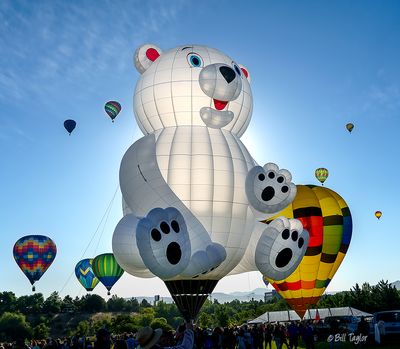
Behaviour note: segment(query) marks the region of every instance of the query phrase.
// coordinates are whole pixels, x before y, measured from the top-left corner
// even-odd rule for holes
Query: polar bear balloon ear
[[[251,82],[250,75],[248,69],[244,66],[240,64],[239,65],[239,66],[243,74],[247,79],[250,83]]]
[[[155,60],[159,57],[162,52],[160,48],[152,44],[144,44],[135,51],[134,58],[134,63],[137,70],[142,74],[148,69]]]

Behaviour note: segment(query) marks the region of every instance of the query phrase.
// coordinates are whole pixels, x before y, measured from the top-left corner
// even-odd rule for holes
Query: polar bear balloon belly
[[[144,135],[128,149],[121,162],[120,183],[124,204],[124,216],[116,227],[113,238],[113,251],[119,263],[127,272],[140,277],[158,276],[165,281],[178,280],[218,280],[227,274],[258,269],[265,275],[277,280],[283,279],[292,273],[303,257],[310,237],[299,221],[277,218],[267,226],[259,222],[285,208],[297,194],[289,172],[269,163],[263,167],[257,166],[240,139],[250,122],[252,110],[252,97],[248,70],[217,50],[202,46],[183,46],[164,52],[154,45],[144,45],[135,52],[135,66],[142,75],[137,84],[134,97],[134,109],[137,122]]]

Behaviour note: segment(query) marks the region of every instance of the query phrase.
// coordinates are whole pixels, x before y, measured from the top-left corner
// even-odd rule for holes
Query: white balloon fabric
[[[259,264],[266,271],[269,263],[274,264],[272,270],[283,273],[290,268],[286,265],[280,268],[269,258],[271,250],[295,248],[287,241],[280,242],[279,249],[274,241],[280,239],[281,231],[269,242],[257,226],[266,226],[258,222],[259,218],[265,219],[288,205],[294,197],[296,188],[288,171],[279,169],[275,164],[267,164],[264,168],[257,166],[240,139],[251,119],[252,101],[248,70],[218,50],[203,46],[182,46],[163,52],[157,46],[146,44],[136,50],[134,61],[137,69],[142,74],[137,84],[134,97],[134,110],[137,123],[145,136],[136,141],[126,152],[121,162],[120,179],[124,215],[137,217],[121,221],[114,232],[113,241],[114,255],[125,270],[134,275],[143,276],[146,268],[164,280],[217,280],[230,273],[247,267],[245,271],[255,270]],[[306,246],[300,251],[287,252],[284,259],[290,267],[299,263]],[[179,225],[181,233],[174,232],[172,220]],[[259,252],[256,265],[256,250],[263,250],[264,245],[265,251]],[[124,246],[130,244],[138,246],[132,247]]]

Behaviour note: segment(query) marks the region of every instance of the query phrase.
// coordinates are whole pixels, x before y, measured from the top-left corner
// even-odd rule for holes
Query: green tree
[[[140,310],[140,305],[137,299],[136,298],[132,298],[126,301],[126,310],[130,312],[139,312]]]
[[[155,318],[151,321],[150,325],[153,329],[160,328],[166,331],[172,330],[172,327],[168,324],[166,319],[161,317],[162,318]]]
[[[212,316],[204,312],[201,312],[198,319],[199,326],[202,328],[209,328],[213,326],[213,320]]]
[[[39,324],[33,328],[33,338],[38,339],[48,338],[49,337],[50,329],[45,323],[41,323]]]
[[[24,314],[36,314],[41,312],[44,301],[43,295],[40,293],[35,293],[35,294],[27,296],[22,296],[17,299],[16,306],[16,310]]]
[[[89,330],[90,326],[88,321],[84,320],[82,322],[81,320],[78,324],[75,332],[77,336],[86,336],[89,334]]]
[[[13,341],[19,338],[31,338],[32,334],[32,330],[24,315],[19,313],[15,313],[5,312],[0,317],[0,339],[3,341]]]
[[[149,326],[155,317],[155,312],[153,308],[142,308],[140,312],[135,318],[136,322],[140,327]]]
[[[62,304],[62,300],[59,295],[58,292],[55,291],[45,300],[42,307],[42,311],[46,314],[57,314],[61,312]]]
[[[117,296],[118,295],[113,295],[107,302],[107,309],[108,311],[117,312],[125,311],[127,307],[127,303],[125,299]]]
[[[115,333],[122,333],[127,332],[125,333],[135,332],[139,327],[136,323],[134,318],[132,316],[124,314],[121,314],[111,319],[111,330]]]
[[[155,317],[158,318],[165,318],[169,324],[173,326],[175,329],[176,325],[176,324],[174,319],[179,318],[179,323],[183,320],[179,317],[181,316],[179,311],[176,305],[174,304],[168,304],[163,301],[159,301],[153,308],[155,312]]]
[[[228,326],[229,322],[229,318],[234,314],[231,308],[230,310],[229,307],[223,304],[217,307],[215,313],[216,325],[219,326],[224,327]]]
[[[149,308],[153,306],[144,298],[143,298],[140,304],[140,307],[143,308]]]
[[[62,312],[71,311],[76,311],[76,306],[74,303],[74,301],[71,296],[67,295],[66,295],[62,301],[61,310]]]
[[[105,311],[106,309],[106,303],[104,299],[100,296],[95,294],[90,294],[92,295],[87,295],[83,297],[82,296],[81,305],[81,310],[87,312],[92,313]]]
[[[101,316],[97,316],[97,314],[95,318],[93,318],[92,325],[92,332],[96,332],[101,328],[113,329],[112,328],[113,324],[112,322],[112,318],[111,314],[102,314]]]
[[[5,291],[0,293],[0,313],[8,312],[12,312],[16,310],[17,300],[17,298],[13,292],[7,291]]]

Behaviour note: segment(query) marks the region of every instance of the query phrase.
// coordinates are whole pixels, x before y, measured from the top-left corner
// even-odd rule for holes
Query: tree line
[[[0,293],[0,341],[11,341],[21,337],[28,338],[45,338],[49,336],[86,336],[95,334],[99,328],[104,327],[115,333],[134,332],[140,327],[145,326],[168,329],[176,328],[183,320],[175,304],[168,304],[162,301],[153,305],[144,299],[140,302],[135,298],[126,299],[114,295],[106,301],[101,296],[94,294],[73,298],[67,295],[62,299],[56,291],[45,299],[41,293],[16,297],[13,292],[6,291]],[[285,301],[278,296],[266,302],[253,300],[243,302],[236,300],[221,305],[217,300],[206,301],[198,317],[198,325],[204,328],[239,326],[247,321],[259,316],[267,311],[274,311],[290,309]],[[361,287],[357,284],[348,291],[339,292],[332,295],[326,295],[317,303],[317,308],[350,306],[371,313],[378,311],[394,309],[400,309],[400,294],[398,290],[387,282],[382,280],[374,287],[365,282]]]

